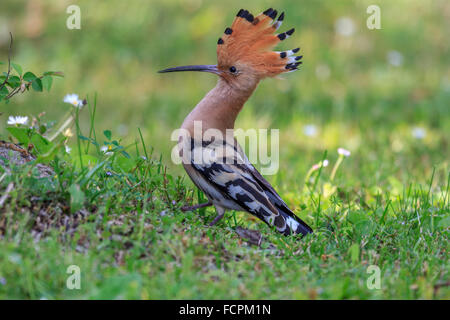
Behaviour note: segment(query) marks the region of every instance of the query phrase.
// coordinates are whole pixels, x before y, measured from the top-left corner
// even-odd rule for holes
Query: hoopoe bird
[[[187,208],[186,210],[194,210],[201,207],[214,205],[217,215],[209,225],[214,225],[223,218],[226,210],[245,211],[257,217],[284,235],[297,234],[305,235],[313,231],[306,223],[296,216],[266,179],[261,175],[249,161],[233,135],[236,118],[246,102],[262,79],[297,70],[300,64],[302,56],[295,56],[299,48],[282,52],[270,51],[273,47],[293,34],[295,29],[276,34],[276,30],[280,27],[284,18],[284,12],[277,17],[277,10],[270,8],[255,17],[246,10],[241,9],[230,27],[226,28],[223,35],[217,42],[217,65],[194,65],[169,68],[158,72],[162,73],[184,71],[198,71],[214,73],[218,76],[217,84],[197,105],[185,119],[181,127],[178,143],[179,152],[184,168],[193,182],[208,197],[208,202]],[[195,132],[201,124],[200,135]]]

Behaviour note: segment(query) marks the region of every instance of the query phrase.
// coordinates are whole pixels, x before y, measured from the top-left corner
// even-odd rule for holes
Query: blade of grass
[[[89,135],[89,139],[91,139],[94,132],[94,121],[96,112],[97,100],[97,93],[95,93],[94,96],[94,104],[91,113],[91,102],[88,96],[88,101],[88,107],[90,115],[90,124]],[[87,144],[85,153],[88,154],[89,152],[90,142],[87,143]]]

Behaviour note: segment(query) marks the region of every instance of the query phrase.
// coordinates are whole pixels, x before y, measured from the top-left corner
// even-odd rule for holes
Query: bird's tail
[[[268,216],[263,215],[262,220],[264,220],[267,224],[275,226],[278,232],[285,234],[283,235],[299,234],[306,235],[313,232],[312,228],[310,227],[302,220],[297,216],[294,213],[281,198],[276,192],[257,171],[253,171],[255,175],[263,185],[265,188],[265,193],[273,207],[274,211],[278,211],[278,215],[273,219],[268,218],[267,220]]]
[[[286,227],[283,233],[286,235],[293,234],[299,234],[306,235],[313,232],[312,228],[308,226],[305,222],[295,215],[292,211],[284,209],[279,209],[279,212],[282,218],[284,219]]]

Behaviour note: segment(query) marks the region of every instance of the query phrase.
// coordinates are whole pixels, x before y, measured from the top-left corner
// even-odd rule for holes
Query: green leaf
[[[5,87],[3,87],[0,91],[0,97],[4,97],[8,95],[9,93],[8,89]]]
[[[52,85],[53,79],[51,76],[45,75],[47,76],[43,76],[42,81],[42,85],[45,90],[50,91]]]
[[[98,144],[94,139],[86,137],[87,136],[80,135],[78,136],[81,140],[88,141],[92,144],[96,146],[98,146]]]
[[[17,76],[11,76],[8,80],[8,82],[7,82],[10,87],[14,89],[15,88],[19,87],[21,83],[21,81],[19,77]]]
[[[29,129],[27,128],[11,127],[7,127],[9,128],[6,128],[9,133],[17,139],[19,143],[24,145],[28,145],[29,140],[29,136],[28,135]]]
[[[11,62],[12,67],[16,70],[17,73],[21,76],[23,71],[21,66],[17,64]]]
[[[77,136],[82,140],[86,141],[90,141],[90,138],[87,137],[82,135]]]
[[[70,202],[71,212],[73,213],[81,209],[83,206],[85,199],[85,195],[78,184],[74,184],[69,187],[70,198]]]
[[[41,79],[37,78],[36,79],[32,81],[32,87],[35,91],[42,92],[43,90],[43,85]]]
[[[131,158],[129,154],[125,151],[121,151],[121,154],[127,158]]]
[[[33,134],[31,138],[31,142],[39,153],[41,154],[46,153],[53,147],[53,143],[52,143],[40,135],[36,133],[34,134]]]
[[[48,163],[53,160],[54,160],[58,153],[61,149],[63,147],[63,143],[62,141],[58,144],[54,144],[51,142],[50,141],[50,146],[51,146],[50,150],[44,154],[40,154],[38,155],[36,160],[34,160],[38,163]]]
[[[112,135],[110,130],[105,130],[104,133],[105,137],[109,140],[111,140],[111,137]]]
[[[35,75],[31,72],[27,72],[23,75],[23,79],[28,82],[30,82],[36,79],[37,79],[36,75]]]
[[[44,125],[40,125],[39,128],[39,132],[41,135],[45,133],[47,131],[47,127]]]
[[[79,184],[84,186],[85,185],[89,182],[93,175],[105,165],[106,161],[106,160],[99,163],[88,172],[85,176],[82,176],[78,179],[82,182]]]

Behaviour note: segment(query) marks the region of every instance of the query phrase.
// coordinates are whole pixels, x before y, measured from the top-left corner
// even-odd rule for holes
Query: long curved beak
[[[216,74],[220,74],[220,72],[217,66],[218,65],[191,65],[187,66],[182,66],[170,68],[158,71],[158,73],[178,72],[183,71],[193,71],[208,72]]]

